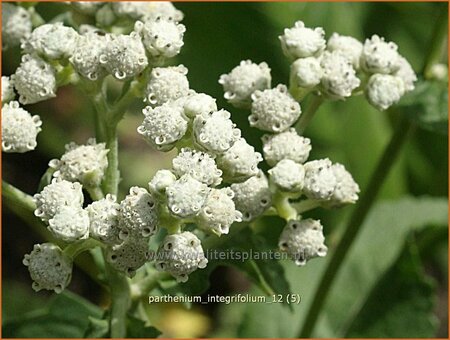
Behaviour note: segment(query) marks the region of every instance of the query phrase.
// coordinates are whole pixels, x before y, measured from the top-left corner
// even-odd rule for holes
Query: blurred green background
[[[448,135],[419,128],[407,144],[384,185],[378,202],[366,221],[335,282],[313,336],[321,337],[447,337],[448,302],[448,241],[447,218],[448,174]],[[174,63],[181,63],[188,67],[191,88],[215,96],[219,106],[227,109],[247,140],[261,151],[261,132],[248,126],[247,111],[234,109],[223,98],[223,93],[218,81],[220,74],[228,72],[245,58],[257,62],[266,61],[272,70],[272,85],[288,82],[289,63],[282,53],[278,38],[285,27],[291,27],[296,20],[303,20],[307,26],[322,26],[328,38],[333,31],[363,40],[375,33],[397,43],[401,54],[409,60],[416,72],[420,72],[430,43],[433,25],[439,13],[448,11],[446,3],[278,3],[176,3],[176,7],[185,12],[185,45]],[[293,263],[281,263],[292,292],[302,295],[302,303],[291,310],[282,304],[243,304],[196,306],[189,310],[180,305],[158,305],[149,312],[151,318],[166,336],[287,337],[296,337],[327,259],[317,259],[298,269]],[[364,191],[371,172],[391,135],[397,116],[375,111],[361,96],[342,102],[328,102],[322,106],[305,133],[312,141],[313,148],[310,160],[327,157],[346,166]],[[41,115],[43,129],[38,138],[38,150],[27,154],[3,154],[3,178],[30,194],[34,194],[50,159],[60,157],[68,141],[83,143],[93,135],[93,113],[87,98],[74,87],[59,88],[57,98],[27,107],[30,112]],[[10,326],[25,315],[31,319],[33,311],[46,305],[52,294],[33,293],[27,270],[21,263],[24,254],[29,252],[34,243],[43,241],[8,210],[3,209],[3,321],[12,336],[26,336],[35,332],[44,321],[26,322],[36,327]],[[121,199],[131,185],[145,186],[156,170],[170,167],[174,152],[166,154],[155,151],[138,136],[136,129],[143,119],[140,110],[144,104],[137,101],[120,125]],[[247,292],[258,295],[263,294],[247,276],[233,267],[218,266],[211,274],[209,287],[206,293],[223,295]],[[334,211],[314,211],[307,215],[322,219],[331,256],[333,248],[352,207]],[[107,302],[101,289],[77,268],[70,289],[96,304],[103,305]],[[12,74],[20,62],[19,50],[2,51],[2,75]],[[69,7],[62,3],[41,3],[35,8],[44,18],[51,18]],[[283,225],[279,218],[269,218],[262,235],[274,244]]]

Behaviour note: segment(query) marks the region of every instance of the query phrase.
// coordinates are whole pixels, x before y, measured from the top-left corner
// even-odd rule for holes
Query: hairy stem
[[[314,95],[313,95],[308,107],[305,112],[302,113],[295,127],[299,135],[302,135],[315,114],[324,100],[322,96]]]
[[[354,211],[346,228],[336,248],[329,261],[316,291],[311,305],[299,336],[301,338],[310,338],[314,328],[334,280],[339,271],[345,257],[358,233],[365,218],[373,204],[390,170],[394,164],[408,136],[413,129],[413,125],[408,118],[403,117],[396,127],[395,131],[380,160],[371,178],[367,188],[365,189],[359,203]]]
[[[279,216],[286,220],[287,221],[294,219],[296,219],[298,214],[296,209],[292,206],[289,200],[289,196],[277,191],[274,196],[273,201],[273,205],[277,211]]]
[[[111,338],[125,338],[126,334],[126,315],[131,303],[130,296],[130,287],[127,278],[122,274],[115,270],[105,261],[105,272],[110,289],[111,298],[110,317],[109,323],[110,325],[110,334]],[[106,259],[106,254],[103,250],[103,257]]]
[[[141,280],[131,285],[131,296],[132,300],[136,300],[144,297],[150,293],[154,289],[158,286],[159,282],[171,278],[171,274],[164,272],[155,272],[148,275]]]
[[[109,151],[107,156],[108,158],[108,166],[105,173],[105,178],[103,184],[103,191],[117,196],[120,179],[120,176],[118,156],[118,146],[117,129],[117,125],[108,129],[106,133],[107,136],[106,141],[106,147]]]
[[[444,51],[445,45],[448,29],[448,12],[439,7],[440,12],[434,28],[433,35],[431,43],[431,48],[428,49],[428,54],[425,62],[422,71],[426,77],[429,72],[431,67],[436,64],[440,62]]]
[[[291,203],[292,207],[296,210],[298,214],[301,214],[305,212],[316,208],[321,206],[321,202],[317,200],[307,199],[302,201],[294,203]]]
[[[63,252],[65,254],[73,259],[77,256],[83,252],[94,248],[98,246],[102,246],[104,245],[100,242],[91,238],[84,240],[78,242],[72,243],[65,247]]]

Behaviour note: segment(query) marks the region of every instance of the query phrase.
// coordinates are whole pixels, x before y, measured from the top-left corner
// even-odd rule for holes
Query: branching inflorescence
[[[333,33],[327,43],[323,28],[308,28],[300,20],[280,36],[282,50],[291,62],[289,86],[282,84],[272,87],[270,67],[264,62],[241,61],[231,72],[220,77],[225,99],[234,107],[251,110],[248,117],[251,126],[264,131],[262,155],[248,143],[226,109],[218,108],[214,98],[190,88],[187,68],[183,65],[163,66],[181,51],[185,26],[180,23],[184,15],[169,2],[118,2],[114,3],[74,2],[71,9],[96,19],[97,26],[82,25],[71,27],[58,23],[45,24],[32,29],[28,10],[9,4],[3,4],[3,41],[6,47],[21,45],[24,54],[20,66],[11,77],[2,77],[2,148],[4,152],[25,152],[35,149],[37,135],[41,128],[41,120],[20,107],[55,97],[58,86],[68,83],[81,86],[101,84],[112,78],[130,86],[128,94],[144,99],[143,120],[137,131],[151,146],[161,151],[178,150],[171,169],[161,169],[149,180],[148,188],[132,187],[124,199],[119,201],[114,192],[104,192],[110,163],[108,143],[91,139],[84,145],[69,144],[61,158],[49,161],[54,179],[34,196],[36,207],[35,214],[56,238],[68,244],[82,243],[91,238],[105,250],[106,261],[116,270],[131,277],[152,258],[148,241],[164,228],[166,234],[156,251],[155,269],[169,273],[179,282],[186,282],[191,273],[208,265],[201,242],[207,237],[226,237],[235,222],[251,223],[270,210],[285,220],[286,224],[279,238],[279,249],[289,254],[298,266],[305,265],[311,258],[326,256],[327,250],[320,220],[302,219],[303,212],[318,207],[335,208],[358,201],[359,187],[345,167],[328,159],[308,160],[313,144],[298,132],[303,119],[301,103],[307,95],[326,100],[343,100],[363,92],[371,104],[381,110],[385,110],[414,88],[416,77],[410,65],[399,53],[396,45],[374,35],[363,44],[354,38]],[[23,260],[30,270],[34,290],[49,289],[59,293],[69,284],[74,253],[48,243],[37,245]],[[83,189],[95,201],[85,207]],[[264,160],[271,167],[266,175],[258,165]],[[110,114],[98,111],[99,116]]]

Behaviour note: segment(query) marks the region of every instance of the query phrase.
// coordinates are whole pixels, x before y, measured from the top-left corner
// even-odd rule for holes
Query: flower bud
[[[242,213],[243,217],[242,216],[243,221],[250,221],[262,214],[265,210],[271,206],[271,193],[269,189],[268,181],[261,169],[258,174],[241,183],[235,183],[231,185],[231,189],[233,190],[234,194],[233,200],[235,204],[236,209]]]
[[[144,46],[140,38],[136,32],[133,32],[129,35],[114,35],[112,34],[106,35],[106,45],[99,59],[104,68],[118,80],[125,80],[136,76],[142,72],[147,66],[148,62]]]
[[[248,144],[244,138],[241,138],[234,143],[229,149],[219,156],[217,162],[219,167],[223,172],[223,177],[226,182],[242,182],[253,176],[257,175],[259,171],[258,167],[258,163],[262,161],[262,157],[260,153],[255,151],[254,147]]]
[[[208,262],[204,255],[200,240],[195,235],[190,232],[184,232],[179,234],[167,235],[158,250],[156,267],[158,270],[165,271],[169,273],[176,278],[177,282],[186,282],[190,274],[199,268],[201,269],[205,268]]]
[[[370,39],[366,39],[363,48],[360,61],[361,68],[368,73],[375,73],[390,74],[398,70],[400,66],[400,61],[398,51],[398,46],[392,42],[386,42],[384,38],[381,38],[377,35],[373,35]]]
[[[203,207],[200,212],[196,217],[195,221],[197,222],[199,227],[205,230],[210,231],[219,236],[223,234],[228,234],[230,226],[235,222],[242,222],[242,213],[236,209],[233,201],[234,193],[229,187],[218,189],[211,189]]]
[[[155,199],[146,189],[134,186],[130,188],[129,194],[125,198],[120,204],[119,218],[120,238],[127,239],[131,237],[138,238],[147,238],[155,234],[158,229],[158,214],[157,203]]]
[[[375,107],[380,110],[385,110],[391,106],[397,103],[405,93],[405,88],[403,80],[400,77],[396,76],[381,74],[373,74],[369,79],[366,89],[366,95],[369,102]]]
[[[23,264],[28,267],[28,270],[33,281],[32,288],[36,291],[40,291],[41,289],[52,290],[59,294],[68,286],[71,280],[72,272],[72,260],[62,252],[58,246],[50,243],[35,244],[32,251],[32,253],[24,255]]]
[[[15,96],[13,84],[10,78],[6,76],[2,76],[1,81],[1,98],[2,104],[4,104],[14,100]]]
[[[210,190],[205,184],[197,180],[186,174],[166,188],[167,204],[170,212],[176,216],[183,218],[192,217],[198,214],[203,206]]]
[[[263,130],[277,133],[285,130],[291,126],[299,117],[301,113],[301,109],[299,103],[295,101],[289,93],[285,85],[280,84],[275,88],[262,91],[255,91],[252,95],[252,106],[251,110],[252,114],[248,118],[251,126]]]
[[[49,220],[49,226],[48,228],[56,238],[68,242],[73,242],[85,239],[89,237],[89,229],[90,223],[88,213],[80,207],[62,206],[60,208],[53,218]]]
[[[119,230],[118,226],[119,222],[119,214],[120,206],[116,201],[116,196],[109,194],[104,198],[94,202],[87,206],[86,211],[88,212],[90,223],[90,236],[98,240],[108,244],[115,244],[120,243],[119,236]]]
[[[280,237],[279,244],[280,249],[287,252],[292,258],[297,266],[302,266],[306,264],[308,260],[317,257],[324,257],[327,253],[327,248],[324,243],[325,239],[323,233],[323,228],[319,220],[307,219],[305,220],[290,220],[285,227]]]
[[[182,108],[169,102],[154,108],[147,106],[143,111],[145,118],[143,122],[137,129],[138,133],[142,135],[146,141],[155,146],[158,150],[165,151],[173,148],[174,144],[184,136],[188,127],[187,119],[184,117]]]
[[[172,171],[163,169],[157,171],[149,183],[149,190],[151,194],[158,198],[165,198],[166,193],[166,189],[177,180],[177,178]]]
[[[325,159],[310,161],[304,164],[305,174],[305,178],[304,183],[303,192],[307,197],[311,199],[322,200],[328,200],[332,195],[335,189],[337,182],[336,178],[332,169],[332,162],[327,158]]]
[[[172,161],[174,173],[180,177],[188,173],[193,178],[209,186],[216,186],[220,184],[222,180],[222,171],[218,169],[214,158],[207,153],[187,148],[183,148],[177,156]]]
[[[325,48],[326,44],[324,37],[325,33],[322,27],[318,27],[313,29],[306,27],[302,21],[296,21],[294,27],[283,30],[285,35],[279,36],[284,54],[291,59],[306,58],[304,57],[319,56]]]
[[[84,77],[92,81],[96,81],[106,75],[106,71],[100,62],[100,58],[105,52],[107,41],[106,36],[93,32],[80,36],[77,41],[70,61],[76,71]]]
[[[240,138],[241,134],[240,130],[236,126],[230,119],[231,115],[228,111],[221,109],[223,110],[216,111],[206,115],[196,116],[193,123],[194,140],[197,145],[204,150],[213,154],[220,154],[227,150]]]
[[[273,135],[264,135],[262,139],[263,143],[263,148],[264,158],[269,165],[273,166],[283,159],[289,159],[299,163],[303,163],[308,159],[311,148],[311,142],[309,138],[303,137],[298,135],[295,129],[291,128],[281,133]]]
[[[355,70],[358,70],[363,47],[362,43],[356,39],[350,36],[344,36],[334,32],[328,41],[327,45],[327,49],[332,52],[337,51],[341,52],[349,61],[351,61],[353,66]]]
[[[22,104],[31,104],[52,98],[56,96],[56,84],[55,71],[53,67],[37,56],[27,54],[22,56],[22,61],[20,65],[16,70],[15,74],[10,76],[19,95],[19,102]]]
[[[302,58],[298,59],[293,63],[291,64],[290,73],[290,85],[295,87],[306,88],[312,88],[320,84],[321,77],[323,72],[320,63],[319,59],[312,57]]]
[[[95,139],[92,138],[88,140],[87,145],[78,145],[74,143],[67,144],[65,147],[66,151],[60,160],[54,159],[49,162],[49,166],[55,170],[53,175],[55,178],[59,178],[73,182],[79,182],[88,187],[98,187],[101,183],[108,165],[107,155],[109,151],[106,147],[106,143],[101,143],[97,144]]]
[[[305,174],[304,166],[291,160],[285,159],[277,163],[273,168],[268,171],[270,175],[270,179],[272,183],[274,183],[276,187],[285,192],[300,192],[303,187],[304,182]]]
[[[135,275],[137,270],[149,261],[150,253],[148,243],[148,239],[144,238],[128,238],[125,242],[108,248],[106,254],[106,261],[115,269],[119,271],[124,272],[127,276],[132,277]]]
[[[183,97],[189,94],[189,83],[187,77],[188,69],[182,65],[166,67],[159,67],[152,69],[149,81],[147,85],[146,96],[147,99],[150,104],[157,106],[161,105],[169,101]]]
[[[20,45],[21,41],[25,38],[31,33],[32,29],[32,25],[30,13],[25,9],[23,7],[14,5],[11,3],[6,2],[2,4],[2,44],[4,48],[12,47]]]
[[[51,219],[59,212],[62,207],[81,208],[84,200],[81,184],[77,182],[73,183],[68,181],[54,178],[49,185],[45,186],[41,192],[34,195],[34,200],[36,204],[36,209],[34,212],[35,215],[45,222]]]
[[[258,65],[249,60],[240,61],[240,65],[235,67],[229,74],[224,74],[220,76],[219,83],[222,85],[225,92],[224,96],[233,106],[238,107],[246,108],[251,106],[251,94],[257,90],[263,91],[270,88],[271,84],[271,78],[270,69],[267,64],[268,63],[263,62]]]
[[[1,121],[2,121],[2,152],[9,152],[24,153],[35,149],[37,145],[36,137],[41,130],[42,123],[38,115],[33,116],[28,112],[20,107],[18,102],[14,101],[3,105]]]

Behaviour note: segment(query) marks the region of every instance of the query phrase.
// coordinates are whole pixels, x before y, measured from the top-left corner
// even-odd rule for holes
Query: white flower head
[[[199,115],[206,115],[211,112],[217,111],[218,110],[216,102],[216,99],[206,94],[202,93],[194,93],[194,92],[185,97],[183,106],[185,115],[190,118],[194,118]]]
[[[228,234],[230,226],[235,222],[240,222],[242,219],[242,213],[236,209],[233,201],[234,193],[229,187],[218,189],[211,189],[203,207],[198,215],[197,215],[195,220],[200,228],[211,232],[219,236],[223,234]]]
[[[23,7],[14,5],[11,3],[6,2],[2,4],[2,44],[4,48],[17,46],[21,44],[22,39],[26,38],[32,31],[32,25],[30,13],[25,9]]]
[[[10,78],[6,76],[2,76],[1,81],[1,98],[2,104],[4,104],[14,100],[15,96],[14,90],[13,83]]]
[[[178,179],[173,172],[169,170],[163,169],[157,171],[150,182],[148,184],[150,193],[157,198],[161,199],[165,198],[166,189]]]
[[[229,149],[219,156],[217,162],[219,167],[223,172],[223,177],[226,182],[242,182],[253,176],[257,175],[259,171],[258,167],[258,163],[262,161],[262,155],[258,152],[255,151],[254,147],[248,144],[244,138],[239,138]]]
[[[22,42],[21,46],[25,53],[31,54],[35,53],[45,58],[54,59],[69,58],[72,54],[76,45],[79,35],[73,28],[65,26],[60,22],[52,24],[45,24],[35,28],[29,37]]]
[[[332,195],[329,201],[325,202],[326,206],[331,207],[340,207],[347,204],[354,204],[358,199],[358,194],[360,191],[359,187],[351,175],[342,164],[334,163],[331,168],[336,178],[337,183]]]
[[[149,103],[156,106],[161,105],[169,101],[183,97],[189,94],[189,82],[187,78],[188,69],[183,65],[177,65],[179,66],[163,67],[158,67],[152,69],[146,91],[146,97]]]
[[[278,188],[282,191],[287,192],[300,192],[303,188],[305,176],[305,170],[303,165],[288,159],[284,159],[279,162],[271,169],[267,172],[269,173],[271,182]]]
[[[33,281],[32,286],[33,290],[39,291],[43,289],[52,290],[59,294],[68,286],[71,280],[72,272],[72,261],[69,257],[65,255],[59,247],[51,243],[35,244],[32,251],[32,253],[24,255],[23,264],[28,267],[28,270]]]
[[[360,65],[363,70],[369,73],[375,73],[390,74],[398,70],[400,66],[400,61],[398,51],[398,46],[392,42],[386,42],[384,38],[381,38],[377,35],[373,35],[370,39],[366,39],[363,48],[360,61]]]
[[[305,58],[298,58],[295,62],[291,64],[290,73],[290,82],[291,86],[299,87],[304,88],[312,88],[320,84],[321,77],[323,72],[318,58],[310,57]]]
[[[310,161],[304,164],[305,173],[305,177],[303,189],[303,193],[310,199],[323,200],[329,200],[333,193],[337,184],[337,180],[333,170],[331,161],[327,158],[318,160]]]
[[[405,92],[409,92],[415,89],[414,83],[417,81],[417,77],[411,65],[410,64],[404,57],[400,56],[399,59],[399,68],[393,75],[397,76],[403,80]],[[445,74],[447,77],[447,72]]]
[[[186,174],[166,188],[167,205],[171,213],[176,216],[183,218],[192,217],[198,214],[203,206],[210,190],[205,184],[191,177],[190,175]]]
[[[104,2],[92,1],[76,1],[74,2],[70,2],[70,3],[75,9],[84,14],[92,15],[96,13],[99,8],[104,4]]]
[[[237,210],[241,212],[243,221],[249,221],[261,215],[265,210],[271,206],[271,194],[268,181],[261,169],[258,174],[241,183],[235,183],[231,185],[231,189],[233,190],[234,194],[233,200]]]
[[[120,236],[122,239],[135,238],[147,238],[155,234],[158,229],[158,212],[156,200],[146,189],[134,186],[130,188],[129,193],[120,204],[119,220]]]
[[[219,83],[222,85],[225,92],[224,96],[233,106],[245,108],[250,107],[251,103],[251,94],[257,90],[262,91],[271,88],[271,78],[270,69],[267,64],[268,63],[263,62],[259,64],[254,63],[250,60],[244,60],[228,74],[224,74],[220,76]]]
[[[165,271],[171,274],[179,282],[186,282],[190,274],[196,270],[205,268],[208,262],[208,261],[204,255],[200,240],[192,232],[184,232],[179,234],[167,235],[158,250],[156,268],[161,271]]]
[[[99,143],[97,144],[95,139],[92,138],[88,140],[87,145],[78,145],[72,142],[65,147],[66,151],[63,155],[60,160],[56,159],[50,161],[48,165],[56,170],[52,176],[73,182],[79,182],[88,187],[98,187],[102,181],[108,164],[107,155],[109,151],[106,147],[106,143]]]
[[[85,208],[88,213],[90,224],[90,236],[107,244],[116,244],[120,242],[119,235],[119,230],[118,226],[119,222],[119,214],[120,206],[116,201],[116,196],[107,193],[107,196],[101,200],[95,201]]]
[[[252,99],[251,114],[248,118],[251,126],[263,130],[277,133],[285,130],[291,126],[300,116],[301,110],[299,103],[290,95],[285,85],[280,85],[274,88],[262,91],[256,91],[251,95]]]
[[[174,147],[174,143],[181,139],[186,133],[188,125],[187,119],[183,116],[183,109],[179,106],[169,102],[154,108],[147,106],[143,111],[145,117],[143,122],[137,129],[138,133],[142,135],[144,139],[159,150],[164,151],[169,150]]]
[[[94,81],[99,79],[107,74],[106,70],[100,62],[100,57],[104,54],[107,44],[107,40],[106,36],[95,32],[91,32],[80,36],[77,41],[70,61],[74,68],[79,74],[88,79]]]
[[[323,69],[323,76],[321,80],[321,87],[323,92],[328,98],[336,100],[341,100],[351,96],[353,90],[357,88],[360,84],[360,80],[356,76],[356,72],[351,61],[339,51],[329,52],[330,51],[325,51],[321,59],[321,65]]]
[[[110,34],[106,35],[106,45],[99,59],[104,68],[118,80],[125,80],[134,77],[142,72],[148,66],[148,60],[146,55],[144,46],[139,36],[136,32],[133,32],[128,35],[121,34],[117,35]]]
[[[302,21],[296,21],[294,27],[285,29],[283,35],[279,37],[284,54],[288,57],[294,59],[315,56],[319,56],[325,48],[326,44],[324,37],[325,33],[322,27],[318,27],[313,29],[306,27]]]
[[[108,248],[106,254],[106,260],[111,264],[113,268],[124,273],[129,277],[133,277],[138,269],[148,262],[150,257],[150,252],[147,238],[130,238],[122,243]]]
[[[222,171],[217,166],[214,157],[205,152],[195,150],[187,148],[182,148],[177,156],[172,161],[174,173],[180,177],[188,173],[193,178],[209,186],[218,186],[222,181]]]
[[[369,79],[366,89],[366,95],[369,102],[375,107],[380,110],[385,110],[391,106],[397,103],[405,93],[405,86],[403,81],[400,77],[391,75],[383,74],[373,74]]]
[[[323,228],[319,220],[306,219],[304,220],[290,220],[285,227],[279,239],[279,245],[280,249],[287,252],[298,266],[302,266],[306,264],[308,260],[317,257],[322,257],[326,256],[328,250],[324,243],[325,239],[323,233]]]
[[[9,152],[22,153],[34,150],[37,145],[36,137],[41,130],[42,123],[38,115],[31,116],[31,114],[19,106],[19,102],[13,101],[3,105],[1,121],[2,121],[2,152]]]
[[[156,63],[160,63],[161,60],[174,57],[180,53],[181,49],[184,44],[183,39],[184,33],[186,29],[184,25],[158,17],[153,20],[149,20],[144,23],[140,21],[135,22],[135,31],[139,33],[142,39],[144,45],[149,54],[154,58],[156,58]]]
[[[90,224],[88,212],[80,207],[65,206],[61,206],[57,213],[49,221],[48,229],[58,239],[68,242],[73,242],[85,239],[89,237],[89,230]]]
[[[81,184],[77,182],[73,183],[65,180],[53,179],[51,183],[43,188],[41,192],[34,195],[34,200],[36,204],[36,209],[34,212],[35,216],[39,217],[42,221],[47,222],[55,216],[59,212],[62,207],[81,208],[84,200]]]
[[[19,102],[23,104],[31,104],[52,98],[56,96],[56,84],[55,71],[53,67],[37,56],[27,54],[22,56],[22,61],[15,74],[10,77],[19,95]]]
[[[121,1],[112,3],[112,7],[115,14],[119,17],[127,17],[133,19],[150,20],[154,20],[160,18],[167,20],[178,22],[183,19],[183,13],[175,8],[171,2],[163,1]]]
[[[273,166],[283,159],[289,159],[299,163],[304,163],[308,158],[312,148],[310,139],[305,137],[299,136],[294,128],[291,128],[281,133],[273,135],[264,135],[262,139],[263,143],[263,148],[264,158],[269,165]]]
[[[241,132],[231,120],[231,114],[227,111],[222,109],[205,115],[199,115],[195,117],[193,124],[194,140],[197,146],[202,149],[213,154],[219,154],[229,149],[241,136]]]
[[[339,35],[338,33],[333,33],[329,39],[327,45],[327,50],[331,51],[331,52],[335,51],[339,51],[352,62],[354,68],[358,71],[361,56],[363,48],[363,44],[356,39],[350,36]]]
[[[175,8],[175,6],[171,2],[167,1],[152,1],[146,3],[149,7],[147,12],[143,15],[142,19],[145,21],[159,18],[171,21],[178,22],[182,21],[184,16],[183,12]]]

